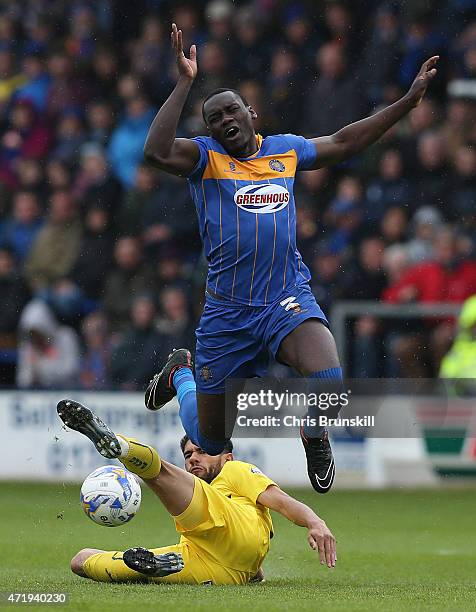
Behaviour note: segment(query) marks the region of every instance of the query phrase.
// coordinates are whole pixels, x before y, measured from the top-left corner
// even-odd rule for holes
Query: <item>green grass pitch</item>
[[[264,567],[267,578],[266,584],[237,587],[97,584],[74,576],[69,569],[69,560],[77,550],[87,546],[108,549],[123,549],[134,545],[157,546],[178,541],[172,522],[151,492],[144,490],[142,508],[134,521],[122,527],[106,528],[94,524],[85,517],[79,505],[79,487],[22,483],[2,483],[0,511],[0,590],[55,592],[65,591],[70,594],[70,603],[63,609],[104,611],[155,610],[223,611],[328,610],[476,610],[476,563],[475,490],[449,489],[433,491],[335,491],[322,498],[307,490],[289,491],[323,515],[338,539],[338,566],[334,571],[320,566],[314,553],[308,548],[305,530],[275,516],[276,535]]]

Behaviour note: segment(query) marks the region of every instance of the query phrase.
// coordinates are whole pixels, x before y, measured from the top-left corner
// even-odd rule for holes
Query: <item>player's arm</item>
[[[348,125],[332,135],[310,139],[315,145],[317,155],[315,165],[310,169],[314,169],[334,164],[350,158],[378,140],[384,133],[419,104],[425,93],[429,83],[437,73],[435,66],[440,56],[434,56],[425,61],[409,90],[404,96],[393,104],[369,117]]]
[[[197,73],[196,48],[193,44],[190,50],[190,59],[186,58],[183,51],[181,30],[177,30],[177,26],[173,23],[171,35],[172,45],[176,55],[179,77],[174,90],[158,112],[149,129],[144,148],[144,157],[147,163],[173,174],[186,176],[191,173],[199,159],[199,151],[198,146],[193,140],[176,138],[176,133],[181,114],[190,90]]]
[[[328,567],[334,567],[337,559],[336,554],[336,540],[324,521],[314,513],[314,511],[306,505],[290,496],[275,485],[271,485],[257,497],[257,502],[270,509],[278,512],[293,523],[308,529],[308,542],[312,549],[319,552],[321,564],[327,564]]]

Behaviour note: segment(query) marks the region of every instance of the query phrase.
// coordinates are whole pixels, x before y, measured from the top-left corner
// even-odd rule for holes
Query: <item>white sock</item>
[[[120,435],[116,435],[119,442],[121,448],[121,452],[120,457],[126,457],[129,452],[129,448],[130,448],[128,441]]]

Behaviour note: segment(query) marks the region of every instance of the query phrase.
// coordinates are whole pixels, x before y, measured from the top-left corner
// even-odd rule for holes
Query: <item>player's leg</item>
[[[185,564],[190,565],[190,557],[186,546],[178,544],[158,548],[154,548],[146,552],[153,557],[153,568],[151,563],[145,564],[140,561],[141,557],[139,551],[144,549],[133,548],[126,551],[106,551],[94,549],[83,549],[74,556],[71,562],[71,569],[76,575],[100,582],[137,582],[162,581],[174,575],[174,582],[191,583],[196,583],[189,570],[185,569]]]
[[[88,577],[84,570],[84,563],[92,556],[100,553],[104,553],[105,551],[98,549],[89,548],[85,548],[78,552],[72,559],[70,564],[72,572],[79,576],[87,578]]]
[[[334,378],[331,370],[340,369],[340,363],[334,339],[329,329],[321,320],[312,318],[305,320],[301,323],[282,340],[278,352],[279,360],[291,366],[304,377],[312,377],[321,372],[331,371],[329,378]],[[321,378],[327,378],[324,374]]]
[[[189,349],[178,349],[172,351],[162,369],[150,382],[145,394],[145,406],[151,410],[159,410],[177,394],[179,405],[179,414],[183,426],[187,435],[193,443],[199,446],[209,454],[216,455],[222,453],[226,440],[223,424],[224,406],[224,394],[197,394],[191,355]]]
[[[268,345],[278,360],[295,369],[304,378],[327,380],[334,387],[342,387],[342,372],[334,339],[327,326],[327,321],[308,286],[304,284],[292,299],[292,307],[288,308],[289,300],[272,305],[266,323],[265,337]],[[301,437],[306,454],[309,478],[314,489],[321,494],[330,491],[335,475],[335,466],[326,428],[307,425],[301,429]],[[310,414],[312,418],[318,414]]]
[[[86,407],[73,400],[63,400],[58,403],[57,410],[61,419],[68,427],[85,435],[93,442],[99,453],[108,458],[118,458],[128,470],[140,476],[161,500],[168,511],[173,515],[177,515],[183,512],[188,506],[193,496],[194,488],[194,477],[184,470],[161,459],[156,449],[148,445],[142,444],[136,440],[112,432],[109,427]]]
[[[240,307],[225,308],[222,303],[207,295],[207,301],[200,325],[196,332],[197,337],[195,370],[196,383],[193,374],[190,353],[187,349],[180,349],[172,352],[162,370],[153,378],[148,387],[145,398],[146,407],[152,410],[159,409],[177,394],[180,408],[179,412],[184,429],[191,441],[211,455],[220,454],[231,435],[236,417],[236,410],[228,414],[225,409],[225,381],[229,378],[244,378],[248,376],[249,364],[255,362],[260,349],[251,330],[253,322],[248,309]]]

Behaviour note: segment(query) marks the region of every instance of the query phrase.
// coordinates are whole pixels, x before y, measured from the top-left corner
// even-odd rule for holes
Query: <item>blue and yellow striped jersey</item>
[[[297,284],[310,279],[310,274],[296,247],[296,215],[293,189],[296,170],[310,169],[315,160],[316,151],[313,143],[300,136],[288,134],[263,137],[258,135],[258,151],[252,156],[244,159],[231,157],[217,141],[209,137],[198,137],[194,139],[200,149],[200,159],[188,179],[198,215],[200,232],[209,266],[207,284],[208,288],[226,299],[246,305],[263,306],[275,301]]]

